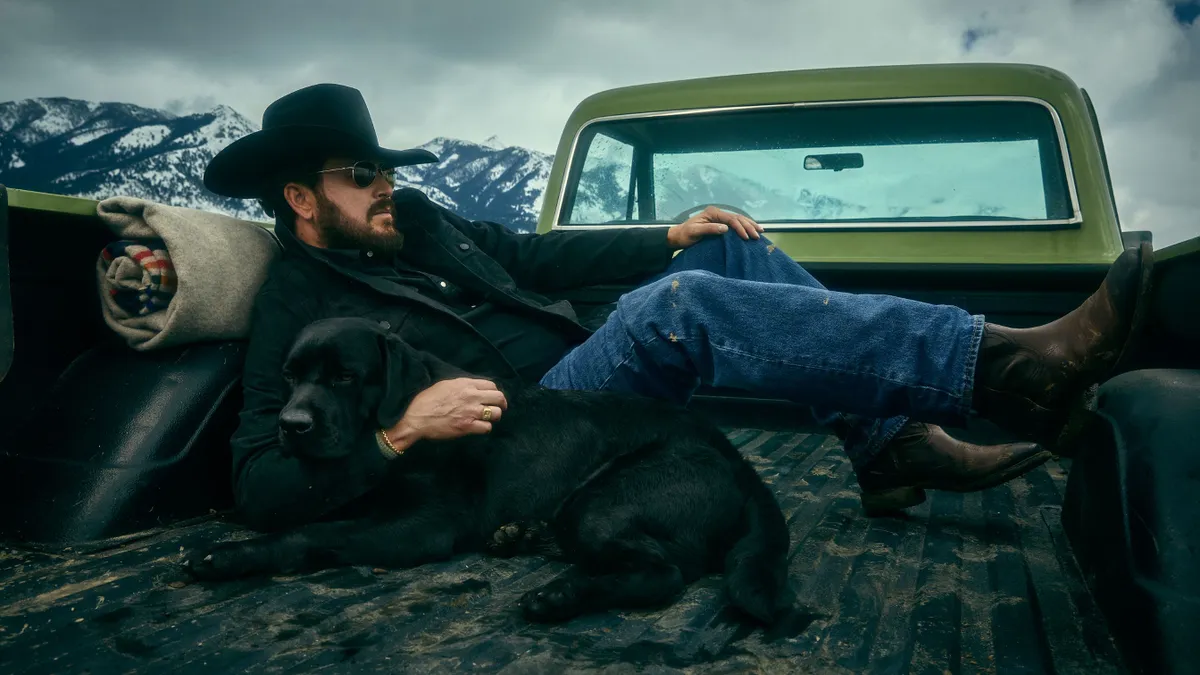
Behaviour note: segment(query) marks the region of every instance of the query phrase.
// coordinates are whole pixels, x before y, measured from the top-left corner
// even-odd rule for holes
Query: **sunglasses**
[[[375,163],[366,161],[358,161],[354,165],[320,170],[315,173],[328,173],[338,171],[350,170],[355,184],[360,188],[367,188],[375,181],[378,175],[382,174],[387,181],[394,184],[396,173],[395,168],[390,167],[384,168]]]

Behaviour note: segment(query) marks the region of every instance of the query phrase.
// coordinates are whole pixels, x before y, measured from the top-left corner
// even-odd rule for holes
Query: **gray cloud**
[[[563,123],[579,99],[607,87],[671,79],[758,71],[888,63],[967,61],[1031,61],[1064,70],[1092,93],[1103,128],[1124,226],[1151,229],[1164,244],[1200,233],[1200,85],[1200,22],[1182,26],[1166,0],[913,0],[810,1],[768,0],[746,3],[711,0],[607,1],[358,0],[342,3],[291,0],[168,2],[141,0],[0,0],[0,100],[59,95],[98,100],[118,100],[186,112],[219,101],[258,121],[267,103],[290,90],[319,81],[338,81],[362,89],[384,141],[397,146],[421,143],[438,134],[480,140],[496,133],[507,142],[553,152]]]
[[[187,99],[177,98],[166,101],[161,108],[175,115],[184,115],[207,111],[212,109],[221,103],[214,96],[208,95],[194,97]]]

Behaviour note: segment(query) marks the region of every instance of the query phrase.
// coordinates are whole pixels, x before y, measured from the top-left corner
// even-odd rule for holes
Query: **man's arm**
[[[373,433],[357,439],[355,452],[344,458],[327,461],[283,456],[280,451],[277,417],[288,396],[288,388],[282,376],[282,367],[291,344],[298,332],[313,319],[299,299],[282,297],[277,291],[267,291],[256,298],[243,377],[244,400],[239,427],[231,438],[233,461],[233,488],[237,510],[250,527],[262,531],[285,528],[313,520],[365,493],[380,481],[390,462],[381,451]]]
[[[395,191],[394,198],[398,207],[415,209],[418,216],[440,216],[475,242],[479,248],[503,266],[518,284],[536,290],[553,290],[642,278],[664,271],[677,247],[669,242],[667,228],[620,228],[572,231],[553,231],[545,234],[517,233],[500,224],[466,219],[434,203],[419,191],[409,188]]]
[[[459,227],[493,258],[504,267],[518,284],[536,290],[554,290],[643,278],[665,271],[675,249],[668,244],[666,228],[619,228],[595,230],[565,231],[557,230],[541,234],[513,232],[502,225],[486,221],[465,221]]]

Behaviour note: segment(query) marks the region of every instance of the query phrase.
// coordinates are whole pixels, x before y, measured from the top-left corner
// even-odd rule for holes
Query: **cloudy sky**
[[[225,103],[258,123],[265,105],[284,93],[317,81],[337,81],[363,90],[383,141],[394,146],[417,145],[439,134],[479,141],[496,134],[504,141],[552,153],[565,118],[581,98],[608,87],[670,79],[786,69],[916,62],[999,61],[1035,62],[1064,70],[1093,95],[1103,128],[1124,228],[1153,230],[1159,246],[1200,234],[1200,19],[1200,0],[739,0],[435,0],[254,0],[165,1],[161,0],[0,0],[0,101],[39,96],[61,96],[134,103],[189,113]]]

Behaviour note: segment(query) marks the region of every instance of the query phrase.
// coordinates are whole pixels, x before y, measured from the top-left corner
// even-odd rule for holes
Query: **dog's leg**
[[[685,586],[680,569],[666,561],[643,560],[622,564],[625,569],[593,575],[579,565],[573,566],[564,575],[541,587],[527,592],[519,601],[526,619],[541,622],[562,622],[580,615],[611,609],[636,609],[660,607],[670,603],[684,590]]]
[[[410,567],[451,557],[459,534],[455,519],[440,512],[419,512],[388,521],[345,521],[314,523],[291,531],[271,534],[243,541],[222,544],[192,552],[181,566],[200,580],[224,580],[256,575],[303,573],[344,565],[375,565],[396,568]]]
[[[685,587],[684,573],[669,560],[659,541],[639,530],[628,521],[615,537],[606,536],[616,521],[604,516],[584,520],[579,529],[578,547],[571,552],[577,564],[561,577],[541,587],[528,592],[520,599],[520,605],[527,619],[544,622],[561,622],[582,614],[611,609],[632,609],[657,607],[671,602]]]
[[[251,576],[295,572],[312,564],[309,553],[311,539],[300,531],[275,533],[246,540],[219,544],[206,548],[192,549],[180,566],[198,580],[227,580]],[[349,530],[354,523],[328,523]]]

